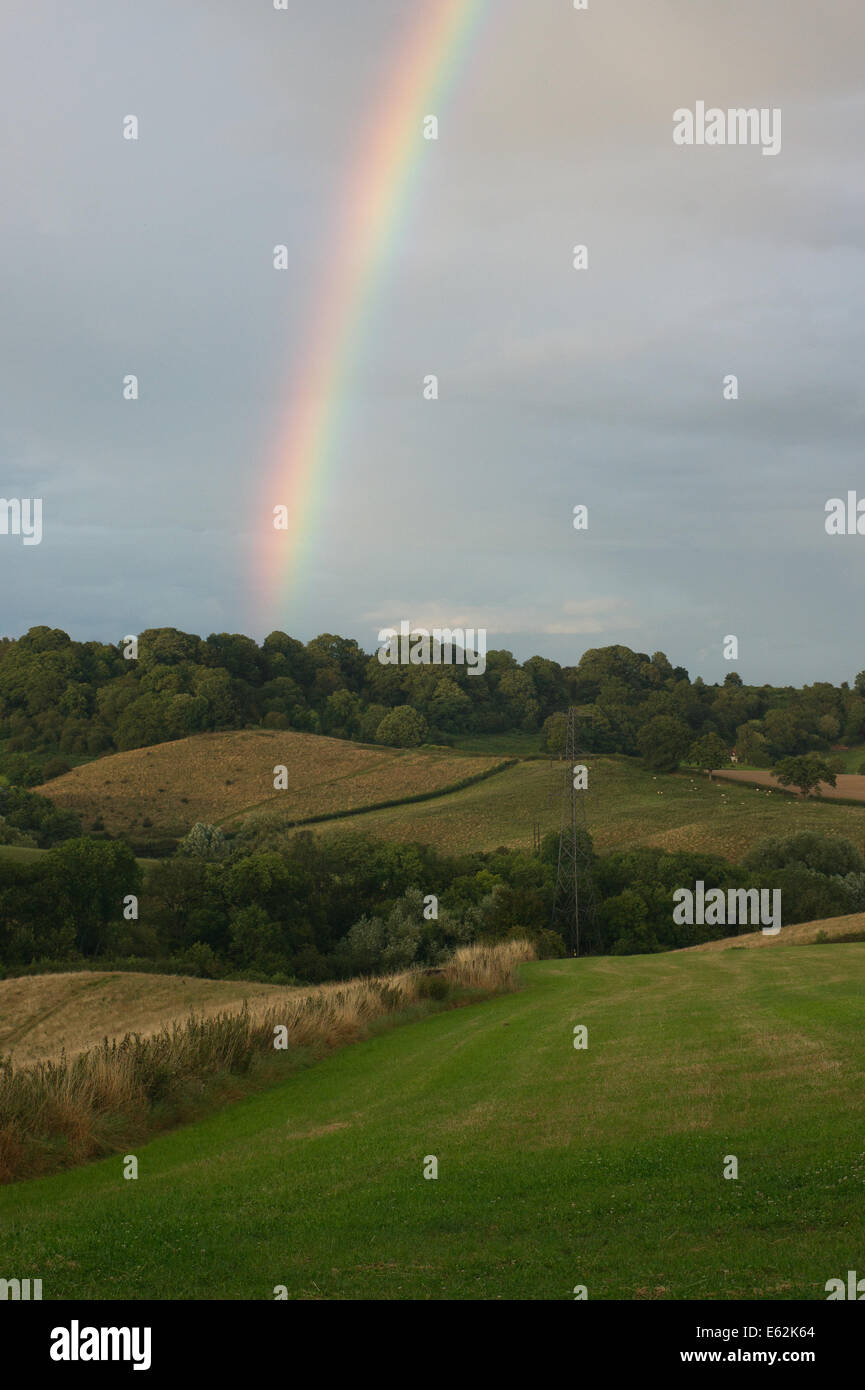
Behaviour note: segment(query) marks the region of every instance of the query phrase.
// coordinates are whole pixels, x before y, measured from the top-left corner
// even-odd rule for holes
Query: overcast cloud
[[[267,490],[276,433],[290,406],[321,289],[344,240],[334,222],[369,126],[423,0],[322,0],[276,13],[268,0],[109,0],[71,5],[10,0],[2,18],[2,390],[0,496],[44,498],[43,543],[0,535],[0,632],[13,636],[40,622],[104,641],[163,624],[195,631],[342,633],[373,649],[379,627],[410,621],[488,627],[488,645],[575,662],[586,647],[618,642],[667,656],[708,680],[723,679],[722,638],[737,634],[744,679],[785,683],[848,679],[865,666],[865,536],[826,536],[825,501],[864,487],[862,408],[865,226],[865,11],[860,0],[593,0],[583,14],[563,0],[491,0],[468,60],[439,117],[439,141],[418,143],[421,168],[405,230],[389,263],[344,401],[344,427],[329,464],[297,588],[263,598],[255,579],[256,551],[274,545]],[[696,104],[782,109],[782,151],[773,158],[752,147],[684,148],[672,144],[673,110]],[[122,376],[139,375],[141,399],[123,402]],[[440,400],[421,399],[425,374],[439,374]],[[120,138],[127,112],[142,123],[137,143]],[[274,244],[289,246],[289,271],[272,270]],[[574,504],[589,506],[589,531],[573,531]],[[740,400],[721,399],[725,374],[738,375]],[[590,269],[574,271],[570,251],[587,243]]]

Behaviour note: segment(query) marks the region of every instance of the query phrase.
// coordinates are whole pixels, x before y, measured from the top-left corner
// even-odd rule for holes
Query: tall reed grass
[[[207,1018],[191,1016],[152,1035],[128,1034],[75,1056],[16,1068],[0,1058],[0,1183],[42,1174],[111,1153],[197,1114],[221,1100],[244,1092],[241,1079],[269,1067],[317,1056],[367,1035],[375,1021],[434,1007],[424,986],[428,978],[418,969],[391,976],[364,978],[287,994],[282,1002],[255,1005]],[[473,997],[515,989],[518,965],[535,957],[529,942],[509,942],[460,948],[442,971],[450,1003],[470,1002]],[[281,1025],[286,1029],[287,1049],[274,1049],[275,1030]]]

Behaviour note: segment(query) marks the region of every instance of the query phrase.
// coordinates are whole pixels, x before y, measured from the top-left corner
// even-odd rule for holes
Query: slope
[[[236,825],[240,817],[266,810],[292,821],[355,810],[384,802],[433,793],[495,768],[504,761],[496,757],[473,757],[449,750],[376,748],[327,737],[290,731],[244,730],[233,732],[202,734],[164,744],[115,754],[83,765],[37,789],[56,804],[80,813],[87,831],[100,819],[109,833],[182,835],[197,821]],[[286,767],[286,786],[274,788],[275,767]]]
[[[571,1299],[575,1285],[587,1285],[589,1299],[823,1299],[826,1280],[857,1266],[865,1240],[865,1166],[860,1115],[865,1059],[861,1014],[865,944],[820,950],[784,950],[545,962],[525,967],[522,992],[405,1026],[340,1052],[275,1088],[140,1148],[138,1181],[123,1181],[120,1158],[0,1191],[0,1234],[7,1273],[44,1279],[44,1298],[271,1299],[282,1284],[292,1299]],[[588,1026],[588,1049],[572,1046],[575,1024]],[[438,1157],[438,1180],[423,1179],[424,1160]],[[738,1158],[738,1180],[722,1177],[729,1155]]]
[[[865,818],[862,808],[816,801],[804,802],[777,791],[710,780],[701,774],[652,774],[637,759],[586,755],[589,774],[587,817],[596,850],[603,853],[636,845],[658,846],[673,851],[705,851],[738,860],[763,837],[813,830],[844,835],[858,847],[862,847]],[[560,828],[562,763],[535,760],[521,761],[493,777],[427,802],[395,807],[317,826],[318,833],[330,834],[353,826],[384,839],[430,842],[445,851],[492,850],[500,846],[531,848],[533,822],[540,823],[542,834]]]
[[[748,949],[831,943],[840,943],[865,940],[865,913],[853,913],[841,916],[785,925],[778,934],[766,934],[760,930],[703,943],[683,949],[690,951],[713,951],[744,948]]]

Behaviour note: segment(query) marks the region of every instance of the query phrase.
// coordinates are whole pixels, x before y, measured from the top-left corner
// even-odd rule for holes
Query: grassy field
[[[497,756],[472,758],[453,750],[405,750],[376,748],[294,731],[248,730],[202,735],[113,755],[84,765],[36,789],[59,805],[79,812],[87,831],[100,816],[110,834],[182,835],[197,821],[236,826],[241,816],[263,811],[281,814],[288,821],[359,808],[402,797],[433,793],[494,767],[502,760]],[[287,788],[274,790],[274,766],[287,768]]]
[[[865,763],[865,743],[849,747],[845,750],[833,749],[831,756],[840,757],[844,765],[843,771],[848,774],[855,774],[859,772],[859,768]]]
[[[329,834],[355,828],[387,840],[430,842],[445,851],[492,850],[500,846],[531,848],[534,822],[545,833],[560,827],[562,762],[531,757],[459,791],[447,792],[447,786],[500,765],[505,748],[481,758],[462,751],[417,751],[377,750],[311,735],[247,731],[229,735],[211,735],[98,760],[46,786],[44,793],[83,812],[86,826],[101,806],[106,825],[117,833],[151,834],[141,823],[150,797],[150,817],[162,831],[177,833],[197,819],[216,820],[233,829],[241,823],[241,810],[272,820],[276,812],[288,822],[310,815],[335,815],[314,825],[316,833]],[[588,825],[599,853],[637,845],[713,852],[737,860],[761,838],[809,829],[844,835],[861,850],[865,836],[865,807],[813,800],[694,772],[653,775],[635,758],[589,756]],[[433,799],[344,816],[336,813],[431,790]],[[279,754],[289,768],[289,790],[272,791],[272,769]],[[0,846],[0,858],[26,860],[41,852]],[[271,794],[253,808],[248,798],[258,794],[264,778]],[[205,759],[212,754],[219,776],[217,780]],[[247,740],[263,740],[250,756]],[[233,766],[237,776],[223,776]],[[195,774],[190,764],[202,761]]]
[[[44,1058],[56,1058],[64,1048],[69,1057],[108,1038],[135,1032],[147,1035],[193,1012],[200,1017],[209,1017],[223,1010],[241,1007],[243,1000],[264,1002],[284,997],[288,991],[283,987],[247,982],[231,982],[137,973],[86,971],[0,979],[0,1055],[10,1056],[16,1066]]]
[[[865,945],[855,945],[544,962],[523,967],[524,990],[466,1009],[439,1014],[339,1051],[315,1066],[198,1124],[138,1147],[139,1179],[123,1181],[121,1157],[0,1190],[0,1237],[7,1274],[42,1278],[44,1298],[271,1299],[278,1284],[294,1299],[562,1299],[583,1283],[590,1299],[825,1299],[825,1281],[860,1266],[865,1238],[865,1157],[860,1108],[865,1072],[865,1034],[860,1027]],[[574,1025],[588,1026],[588,1049],[572,1047]],[[738,1158],[738,1181],[721,1176],[728,1154]],[[438,1157],[438,1180],[422,1177],[428,1155]]]
[[[0,845],[0,861],[25,863],[37,860],[46,851],[36,848],[24,846]]]
[[[64,1055],[13,1068],[7,1061],[0,1068],[0,1184],[21,1181],[75,1168],[110,1154],[133,1152],[155,1136],[202,1119],[228,1103],[270,1087],[343,1046],[445,1009],[464,1007],[492,994],[517,988],[519,965],[535,958],[534,948],[525,940],[462,946],[434,975],[414,969],[310,987],[260,993],[237,1008],[200,1010],[170,1022],[144,1036],[137,1032],[106,1038],[73,1058]],[[93,980],[97,989],[107,981]]]
[[[588,759],[587,823],[599,853],[639,845],[653,845],[675,850],[702,850],[737,859],[762,838],[810,829],[845,835],[861,850],[865,836],[865,808],[803,801],[779,792],[709,779],[704,774],[652,775],[637,760],[594,756]],[[462,849],[491,850],[503,845],[531,848],[533,822],[540,822],[542,833],[560,828],[562,763],[545,760],[521,762],[486,781],[429,802],[390,809],[315,827],[324,834],[355,826],[384,839],[426,841],[452,853]]]
[[[479,734],[469,734],[454,736],[454,746],[461,751],[474,755],[497,757],[519,757],[524,758],[547,757],[542,748],[543,733],[539,730],[532,733],[515,731],[507,733]]]
[[[42,849],[23,846],[14,846],[0,845],[0,866],[4,862],[32,863],[48,852]],[[145,857],[138,857],[137,861],[144,869],[158,862],[156,859]]]

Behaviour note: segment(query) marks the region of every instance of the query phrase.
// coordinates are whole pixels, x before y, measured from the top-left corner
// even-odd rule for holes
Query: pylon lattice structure
[[[600,943],[596,900],[591,869],[592,852],[587,823],[587,788],[580,789],[575,786],[575,768],[584,756],[577,751],[575,707],[568,709],[567,731],[563,770],[557,875],[552,910],[551,927],[562,934],[573,955],[589,954],[599,949]]]

